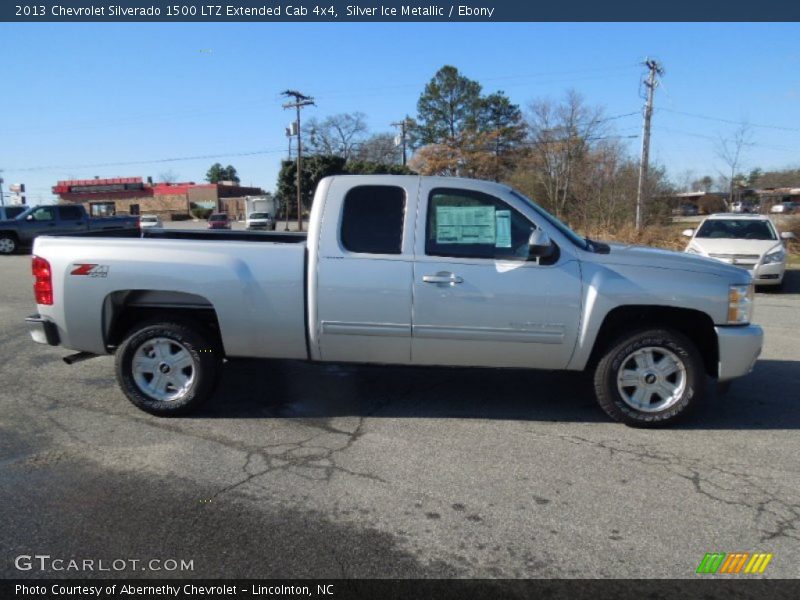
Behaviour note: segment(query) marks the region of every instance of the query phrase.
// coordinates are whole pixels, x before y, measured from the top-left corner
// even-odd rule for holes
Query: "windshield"
[[[723,239],[768,240],[776,240],[777,236],[769,221],[746,219],[709,219],[705,221],[696,234],[696,238]]]
[[[250,218],[251,219],[268,219],[269,217],[269,213],[265,213],[262,212],[258,213],[251,213]]]
[[[523,201],[528,205],[539,215],[571,241],[575,245],[580,248],[586,250],[592,250],[590,243],[587,239],[580,236],[571,230],[568,226],[552,215],[540,207],[534,202],[512,188],[511,192],[514,196]]]
[[[211,221],[226,221],[227,219],[227,215],[221,214],[214,214],[216,215],[211,215],[209,219]]]

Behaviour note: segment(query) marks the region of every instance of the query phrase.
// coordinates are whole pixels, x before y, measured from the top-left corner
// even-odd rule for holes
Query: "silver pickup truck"
[[[323,179],[315,193],[308,234],[195,231],[143,232],[141,239],[39,237],[34,247],[33,271],[38,314],[27,319],[33,340],[81,351],[67,362],[115,351],[118,385],[135,405],[153,414],[166,416],[188,412],[212,394],[225,357],[274,357],[318,361],[586,371],[592,374],[598,403],[613,419],[643,427],[673,422],[701,399],[709,376],[723,383],[750,372],[762,348],[762,329],[750,323],[754,296],[748,272],[707,258],[641,247],[602,244],[579,236],[517,191],[491,182],[449,178],[405,176],[339,176]],[[546,390],[531,391],[531,402]]]

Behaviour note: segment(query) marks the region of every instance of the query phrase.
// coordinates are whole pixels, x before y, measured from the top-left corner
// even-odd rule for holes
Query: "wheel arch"
[[[137,323],[162,318],[166,321],[188,322],[210,329],[224,357],[224,349],[217,313],[212,303],[205,297],[184,292],[164,290],[118,290],[107,295],[103,304],[103,325],[102,330],[104,343],[107,349],[112,350],[122,342],[127,334]]]
[[[640,305],[627,305],[614,308],[606,315],[598,331],[586,368],[591,369],[595,367],[606,350],[625,332],[646,327],[658,327],[672,329],[681,333],[694,343],[703,359],[706,373],[713,378],[718,376],[719,351],[717,337],[712,318],[707,314],[699,310],[666,306]]]

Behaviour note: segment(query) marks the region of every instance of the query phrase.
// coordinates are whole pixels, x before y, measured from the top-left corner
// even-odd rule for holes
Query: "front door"
[[[537,224],[526,216],[520,202],[512,198],[501,198],[476,190],[440,187],[420,190],[420,218],[426,221],[418,225],[413,290],[412,362],[416,364],[509,367],[564,368],[569,361],[576,341],[579,324],[581,289],[580,265],[568,248],[563,248],[551,259],[530,259],[528,241]]]

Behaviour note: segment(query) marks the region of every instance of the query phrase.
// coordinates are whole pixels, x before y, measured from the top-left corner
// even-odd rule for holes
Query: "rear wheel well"
[[[640,329],[646,327],[655,327],[672,329],[681,333],[690,339],[696,346],[703,359],[706,373],[712,377],[717,377],[719,356],[717,338],[713,321],[706,313],[696,310],[663,306],[632,305],[615,308],[607,314],[599,330],[587,367],[594,368],[607,350],[619,336],[634,329]]]
[[[217,314],[210,302],[198,296],[173,292],[149,292],[139,290],[111,293],[104,302],[103,333],[106,347],[111,351],[119,346],[127,336],[139,323],[157,320],[182,323],[197,327],[211,333],[211,338],[216,341],[218,348],[224,355],[224,351]]]

